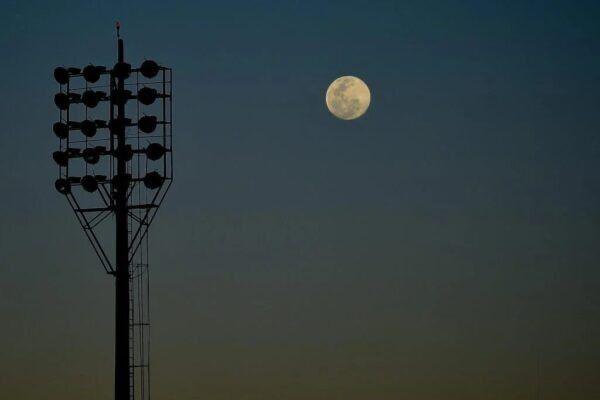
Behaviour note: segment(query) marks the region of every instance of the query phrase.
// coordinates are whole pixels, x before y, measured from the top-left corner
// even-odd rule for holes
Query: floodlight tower
[[[61,88],[53,100],[59,110],[59,121],[54,123],[53,130],[60,142],[59,150],[53,153],[53,158],[58,166],[58,178],[55,183],[56,190],[65,196],[106,272],[115,278],[115,400],[149,399],[149,353],[148,260],[148,229],[172,182],[173,175],[172,142],[172,70],[151,60],[144,61],[138,69],[125,62],[123,39],[119,35],[120,26],[117,22],[117,38],[118,58],[112,69],[95,65],[88,65],[81,69],[58,67],[54,70],[54,76]],[[104,119],[97,119],[96,106],[106,104]],[[114,262],[109,256],[108,241],[113,238]],[[114,235],[104,227],[114,217]],[[145,115],[146,111],[159,115]],[[96,168],[102,170],[101,174],[96,173]],[[127,118],[128,114],[136,119]]]

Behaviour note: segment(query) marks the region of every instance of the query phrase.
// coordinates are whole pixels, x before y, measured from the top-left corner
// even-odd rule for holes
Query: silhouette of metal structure
[[[125,62],[124,45],[117,22],[117,38],[118,58],[112,69],[96,65],[88,65],[81,69],[58,67],[54,70],[54,77],[61,87],[54,100],[59,110],[59,119],[52,128],[60,142],[59,150],[53,153],[53,158],[58,166],[58,178],[55,183],[56,190],[65,196],[106,272],[115,278],[115,400],[150,399],[148,273],[148,230],[172,182],[173,176],[172,137],[172,70],[151,60],[144,61],[138,69]],[[109,255],[112,251],[115,256],[113,261]]]

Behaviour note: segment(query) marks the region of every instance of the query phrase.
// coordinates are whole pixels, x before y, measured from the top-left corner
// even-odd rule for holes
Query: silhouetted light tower
[[[58,168],[58,178],[55,183],[56,190],[65,196],[107,273],[115,277],[115,400],[149,399],[149,353],[148,260],[148,229],[172,182],[172,70],[148,59],[137,69],[125,62],[123,41],[120,37],[117,23],[118,58],[112,69],[96,65],[87,65],[83,69],[58,67],[53,72],[60,89],[53,99],[59,110],[59,121],[54,123],[53,130],[60,141],[60,148],[52,154]],[[106,226],[114,215],[114,234]],[[116,254],[113,262],[109,256],[111,249]]]

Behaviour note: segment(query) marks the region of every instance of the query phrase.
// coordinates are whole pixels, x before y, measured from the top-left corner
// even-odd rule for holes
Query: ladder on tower
[[[147,305],[148,297],[147,289],[148,287],[148,263],[132,263],[130,277],[130,375],[131,383],[130,394],[131,400],[149,400],[149,318]]]
[[[133,278],[134,278],[134,273],[130,264],[129,271],[129,370],[130,392],[130,400],[135,400],[135,367],[134,369],[135,361],[135,329],[134,325],[135,321],[135,294]]]
[[[135,237],[140,234],[139,229],[147,228],[142,237],[138,237],[139,243],[137,247],[131,249],[129,272],[130,314],[129,319],[130,325],[129,329],[130,339],[129,344],[130,358],[130,400],[150,400],[149,353],[149,335],[148,278],[149,278],[147,229],[149,223],[145,216],[147,210],[139,208],[131,210],[129,217],[129,223],[128,230],[130,245]],[[132,189],[131,198],[134,204],[141,204],[148,201],[141,198],[141,193]],[[141,168],[141,164],[136,166],[132,164],[131,168]]]

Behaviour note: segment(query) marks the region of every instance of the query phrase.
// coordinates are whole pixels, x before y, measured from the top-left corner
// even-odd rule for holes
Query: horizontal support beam
[[[93,212],[112,211],[113,209],[113,207],[107,207],[99,208],[101,207],[97,208],[76,208],[75,211],[78,212],[82,213]]]
[[[99,207],[97,208],[81,208],[75,209],[76,212],[85,213],[92,212],[113,211],[114,211],[114,207]],[[132,209],[147,209],[158,208],[159,206],[155,204],[145,204],[141,205],[135,205],[127,207],[127,209],[131,210]]]
[[[152,204],[146,204],[144,205],[139,205],[129,206],[126,208],[130,210],[133,209],[145,209],[158,208],[159,206],[160,205]]]

